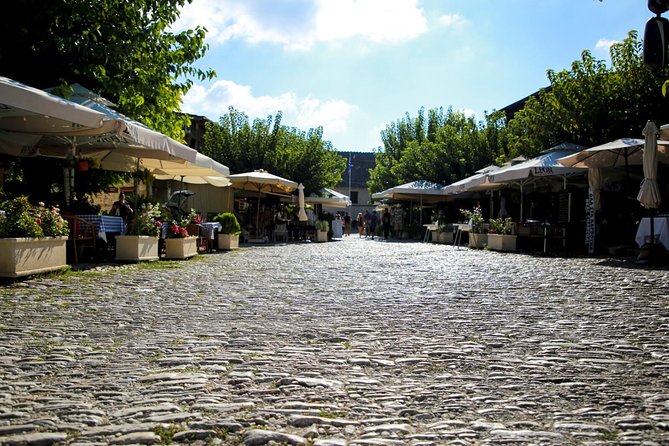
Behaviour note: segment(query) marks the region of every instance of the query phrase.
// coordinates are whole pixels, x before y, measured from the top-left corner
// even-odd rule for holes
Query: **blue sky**
[[[625,38],[630,30],[637,30],[642,38],[645,23],[652,15],[644,1],[621,0],[398,0],[195,0],[183,10],[175,31],[200,25],[207,27],[208,54],[196,65],[216,69],[217,79],[197,83],[184,98],[183,111],[206,116],[215,121],[232,106],[255,118],[264,118],[282,110],[283,124],[305,130],[318,126],[324,127],[324,137],[339,150],[370,151],[382,145],[380,133],[389,124],[409,114],[415,117],[419,108],[451,107],[483,119],[484,112],[502,108],[548,85],[546,71],[568,69],[584,50],[590,50],[597,58],[608,60],[609,44]]]

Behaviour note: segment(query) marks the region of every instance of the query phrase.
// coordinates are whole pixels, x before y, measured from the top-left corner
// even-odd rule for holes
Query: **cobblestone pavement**
[[[335,243],[256,246],[229,253],[216,253],[159,268],[131,265],[96,268],[70,276],[33,279],[0,288],[0,444],[179,444],[310,445],[669,444],[669,271],[636,269],[597,259],[561,259],[460,249],[443,245],[373,241],[353,237]]]

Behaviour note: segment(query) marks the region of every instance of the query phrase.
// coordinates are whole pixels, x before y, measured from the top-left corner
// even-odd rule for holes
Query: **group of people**
[[[384,239],[388,239],[390,234],[391,216],[388,208],[385,208],[380,217],[377,214],[376,210],[371,212],[367,211],[363,214],[359,212],[356,219],[359,237],[365,236],[366,238],[369,237],[373,240],[376,234],[376,229],[380,220],[383,231]]]

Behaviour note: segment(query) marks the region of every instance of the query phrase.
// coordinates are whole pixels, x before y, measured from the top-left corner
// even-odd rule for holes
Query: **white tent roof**
[[[549,149],[536,157],[518,164],[506,166],[488,174],[487,178],[490,183],[505,183],[525,180],[529,178],[537,177],[560,176],[583,174],[583,170],[567,167],[557,161],[558,159],[584,149],[584,147],[573,144],[565,143]]]

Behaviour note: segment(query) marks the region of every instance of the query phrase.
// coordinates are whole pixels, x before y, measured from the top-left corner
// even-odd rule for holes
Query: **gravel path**
[[[669,271],[630,268],[627,263],[594,259],[563,259],[479,251],[442,245],[375,241],[352,237],[336,242],[255,246],[228,253],[216,253],[181,262],[103,267],[60,277],[38,278],[0,287],[0,445],[205,444],[374,445],[669,444]]]

